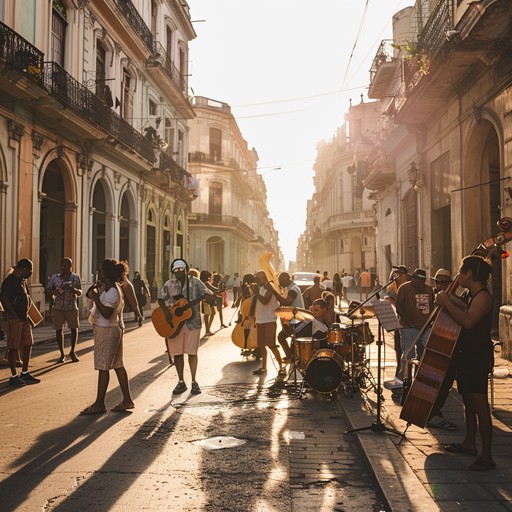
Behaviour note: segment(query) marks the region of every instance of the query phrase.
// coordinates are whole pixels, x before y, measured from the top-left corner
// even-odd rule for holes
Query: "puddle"
[[[208,449],[218,449],[231,448],[239,446],[246,444],[246,441],[238,438],[227,436],[219,436],[210,438],[196,441],[191,443]]]

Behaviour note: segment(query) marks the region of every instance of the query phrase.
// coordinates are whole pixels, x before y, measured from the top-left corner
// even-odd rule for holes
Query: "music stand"
[[[388,332],[393,331],[401,327],[397,317],[390,303],[384,300],[379,300],[372,302],[378,321],[377,352],[377,402],[376,421],[368,426],[346,430],[345,433],[350,433],[368,430],[375,432],[388,432],[403,436],[403,434],[394,429],[388,427],[381,421],[381,404],[383,400],[381,381],[381,369],[382,359],[381,352],[385,327]],[[383,288],[371,295],[377,295]],[[394,278],[390,283],[386,284],[384,288],[395,280]],[[354,311],[362,307],[358,306]]]

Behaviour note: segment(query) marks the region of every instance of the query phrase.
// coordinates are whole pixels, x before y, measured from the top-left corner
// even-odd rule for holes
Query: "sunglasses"
[[[174,273],[181,272],[185,272],[186,270],[186,268],[184,267],[179,267],[172,269],[173,274]]]

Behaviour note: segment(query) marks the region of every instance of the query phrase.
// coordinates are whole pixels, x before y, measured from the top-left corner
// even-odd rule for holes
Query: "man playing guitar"
[[[171,264],[172,277],[164,284],[159,294],[158,303],[164,314],[168,324],[174,328],[179,319],[173,318],[168,308],[184,298],[190,302],[197,302],[191,307],[192,314],[177,331],[176,335],[171,338],[166,338],[166,342],[170,356],[174,356],[174,363],[179,377],[179,381],[172,394],[180,394],[188,389],[184,381],[184,354],[188,354],[188,359],[192,381],[191,394],[200,394],[201,390],[195,379],[198,362],[198,353],[201,327],[201,316],[199,310],[199,301],[204,295],[211,294],[202,281],[188,274],[188,263],[182,259],[175,259]]]

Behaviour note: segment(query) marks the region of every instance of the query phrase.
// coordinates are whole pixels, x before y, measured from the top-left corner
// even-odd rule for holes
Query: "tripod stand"
[[[381,319],[389,325],[388,331],[394,330],[400,326],[390,303],[386,301],[378,301],[373,304],[378,320],[377,353],[377,385],[376,389],[377,395],[377,400],[376,421],[369,426],[353,429],[349,429],[344,433],[350,433],[368,430],[375,432],[390,432],[402,436],[403,434],[393,429],[386,426],[381,419],[381,406],[383,399],[381,382],[382,364],[382,349],[384,334],[384,328]],[[369,300],[377,294],[397,279],[395,278],[374,293],[364,302],[352,310],[354,311],[358,309]],[[350,316],[351,312],[347,315]]]

